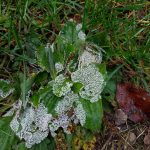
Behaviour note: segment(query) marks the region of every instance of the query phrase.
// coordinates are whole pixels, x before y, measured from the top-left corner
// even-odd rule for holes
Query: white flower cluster
[[[55,78],[53,85],[53,92],[56,96],[60,97],[66,95],[70,90],[71,92],[71,87],[73,84],[71,82],[67,81],[67,79],[63,76],[65,75],[61,74]]]
[[[83,126],[85,125],[87,117],[86,110],[85,111],[80,98],[88,100],[92,103],[97,102],[101,97],[101,93],[105,84],[103,75],[99,71],[95,64],[96,63],[101,63],[102,59],[102,54],[94,51],[90,47],[86,46],[86,48],[83,52],[78,59],[80,61],[75,63],[79,63],[78,68],[75,72],[71,73],[71,78],[59,73],[64,70],[63,65],[59,62],[55,63],[55,67],[56,71],[59,75],[53,81],[49,82],[49,85],[52,85],[53,95],[54,93],[57,97],[61,97],[61,100],[59,101],[54,109],[57,115],[58,116],[54,117],[48,113],[48,110],[41,102],[36,109],[30,102],[30,106],[27,105],[22,111],[22,105],[21,100],[18,104],[14,104],[13,108],[6,114],[3,116],[9,116],[16,112],[14,117],[10,124],[10,126],[19,138],[25,140],[26,148],[31,148],[35,144],[39,143],[47,137],[50,132],[53,137],[56,135],[58,128],[62,128],[65,133],[70,134],[68,127],[73,123],[77,124],[79,123]],[[86,37],[85,33],[83,33],[81,24],[76,25],[76,32],[80,40],[85,41]],[[82,83],[83,87],[79,89],[79,92],[73,91],[75,84],[73,83]],[[27,104],[29,104],[30,96],[30,91],[27,97]],[[45,48],[48,49],[50,46],[49,42]],[[53,47],[50,48],[53,49]],[[0,93],[1,95],[1,90]]]
[[[62,100],[58,102],[57,107],[56,105],[55,111],[56,111],[58,115],[60,115],[64,113],[65,113],[72,108],[74,102],[79,100],[79,98],[78,94],[74,94],[73,92],[68,92],[70,93],[66,94]]]
[[[79,121],[82,126],[85,124],[86,119],[86,115],[85,111],[82,106],[81,101],[80,103],[78,94],[74,94],[72,91],[70,92],[66,95],[64,97],[61,101],[60,100],[55,109],[55,110],[60,117],[63,114],[67,114],[67,112],[72,111],[73,111],[72,117],[71,115],[70,118],[67,118],[71,121],[72,119],[76,125]]]
[[[104,83],[104,80],[103,75],[99,72],[98,68],[93,64],[91,64],[82,68],[80,68],[76,71],[72,73],[71,77],[73,82],[81,82],[84,86],[80,92],[79,93],[81,97],[85,99],[90,100],[90,102],[95,102],[99,100],[101,98],[100,95],[103,89],[105,81]]]
[[[17,112],[15,116],[11,122],[10,125],[11,128],[16,134],[20,139],[24,139],[26,143],[25,143],[27,148],[31,148],[34,144],[38,144],[39,143],[43,140],[48,136],[49,130],[48,124],[51,122],[52,116],[52,115],[47,113],[48,110],[47,109],[43,104],[40,104],[38,108],[36,109],[31,106],[26,108],[24,112]]]
[[[4,86],[4,88],[0,89],[0,96],[1,98],[5,98],[11,94],[12,92],[13,94],[14,89],[13,88],[7,89],[7,87],[5,87],[5,85],[8,86],[9,86],[10,82],[11,81],[0,79],[0,86],[2,83],[2,88],[4,84]]]
[[[79,121],[82,126],[85,124],[86,120],[86,115],[85,110],[84,110],[82,105],[80,101],[76,102],[77,104],[77,106],[74,111],[75,115],[75,116]]]
[[[81,104],[78,101],[79,99],[77,94],[70,93],[63,99],[61,103],[59,103],[55,111],[59,113],[58,118],[54,118],[51,114],[48,114],[48,111],[46,107],[41,103],[39,104],[38,108],[34,108],[33,106],[29,106],[23,111],[21,111],[21,101],[19,101],[19,103],[14,104],[13,111],[10,115],[4,115],[5,117],[8,116],[13,115],[13,114],[15,110],[16,112],[16,113],[14,117],[10,123],[11,128],[20,139],[24,139],[25,140],[25,144],[27,148],[31,148],[34,144],[38,144],[39,143],[47,137],[50,132],[53,137],[56,135],[56,131],[60,128],[62,128],[63,129],[65,133],[69,134],[68,126],[70,125],[73,120],[77,123],[80,122],[82,126],[85,122],[86,116],[85,117],[85,112]],[[71,108],[73,102],[78,102],[77,104],[78,104],[73,115],[69,117],[65,109]],[[70,103],[67,104],[67,100],[70,100]],[[61,107],[62,109],[61,113],[60,111]]]
[[[84,50],[82,54],[79,58],[79,68],[84,67],[82,66],[87,66],[92,63],[101,63],[102,59],[102,55],[99,51],[99,53],[94,52],[91,48],[87,47],[86,46],[86,50]]]
[[[69,131],[67,130],[69,125],[70,125],[70,118],[65,114],[60,115],[57,119],[52,120],[54,121],[49,125],[49,128],[51,132],[51,134],[53,137],[56,136],[56,133],[55,133],[60,127],[63,128],[64,132],[68,134],[69,134]]]

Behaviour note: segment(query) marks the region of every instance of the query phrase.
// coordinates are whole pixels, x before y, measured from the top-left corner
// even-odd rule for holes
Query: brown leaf
[[[140,122],[146,120],[148,118],[150,118],[150,94],[143,89],[142,88],[138,88],[131,84],[127,83],[125,84],[118,84],[117,87],[116,99],[117,99],[119,106],[128,116],[129,119],[136,123],[136,122]]]

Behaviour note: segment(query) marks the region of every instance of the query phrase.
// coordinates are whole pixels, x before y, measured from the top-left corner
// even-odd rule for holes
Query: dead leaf
[[[136,137],[135,133],[131,132],[129,134],[129,141],[130,143],[134,143],[136,141]]]
[[[150,94],[143,89],[142,88],[138,88],[131,84],[127,83],[123,84],[119,84],[117,85],[117,89],[116,98],[120,108],[121,109],[127,114],[129,119],[135,123],[143,121],[149,118],[150,118]]]
[[[148,133],[149,134],[145,135],[144,140],[144,144],[146,145],[150,145],[150,128],[148,129]]]
[[[115,123],[116,125],[120,125],[125,124],[127,120],[127,116],[121,109],[117,109],[115,113]]]

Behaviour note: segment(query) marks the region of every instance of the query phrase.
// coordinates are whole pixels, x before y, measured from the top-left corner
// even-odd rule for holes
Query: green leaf
[[[70,22],[70,21],[66,23],[64,27],[61,31],[56,40],[57,47],[57,51],[60,51],[64,56],[62,57],[64,62],[68,59],[69,56],[75,52],[79,52],[80,51],[84,48],[85,44],[85,42],[80,39],[79,39],[78,35],[79,31],[76,30],[76,23],[72,22]]]
[[[15,150],[27,150],[29,149],[25,147],[25,142],[22,142],[20,143],[15,146]]]
[[[50,72],[52,78],[54,79],[56,76],[56,71],[55,69],[53,56],[52,49],[48,47],[44,47],[42,46],[38,48],[37,53],[37,60],[39,65],[42,69],[47,71]]]
[[[45,50],[45,47],[42,46],[38,48],[37,51],[37,60],[39,65],[43,70],[47,70],[49,73],[49,66],[48,57]]]
[[[1,118],[0,121],[0,149],[3,150],[10,150],[13,144],[15,137],[15,136],[9,125],[10,125],[10,122],[12,118],[8,117],[4,118]]]
[[[109,113],[115,113],[113,112],[114,108],[110,102],[104,99],[102,100],[103,110],[103,111]]]
[[[121,68],[125,65],[123,64],[119,65],[118,65],[115,70],[108,75],[107,80],[108,82]]]
[[[35,76],[35,80],[34,83],[39,87],[41,85],[45,84],[46,80],[47,82],[48,77],[48,73],[45,71],[41,72],[40,72]]]
[[[100,100],[96,102],[92,103],[91,102],[87,100],[82,99],[80,100],[86,113],[86,122],[84,126],[85,128],[89,129],[93,132],[97,132],[99,131],[101,127],[103,114],[102,101]]]
[[[39,91],[34,93],[31,99],[32,99],[33,104],[36,106],[38,106],[38,105],[41,101],[48,109],[49,113],[53,113],[52,114],[56,111],[54,111],[55,107],[59,100],[60,99],[53,94],[51,85],[48,85],[40,89],[39,90]]]
[[[52,91],[52,87],[48,85],[47,86],[40,88],[39,91],[34,93],[31,99],[32,99],[33,104],[36,106],[38,106],[38,104],[44,100],[44,101],[48,101],[46,100],[49,99],[51,97]]]
[[[65,135],[68,148],[68,150],[72,150],[72,147],[74,135],[73,133],[71,134],[67,134]]]
[[[79,93],[80,89],[81,90],[83,86],[83,84],[79,82],[75,82],[77,83],[74,83],[72,89],[74,92],[75,93]]]
[[[58,35],[56,39],[55,44],[56,46],[54,48],[54,53],[53,54],[55,62],[59,62],[63,64],[64,66],[65,59],[64,52],[65,48],[65,44],[63,42],[62,38]]]
[[[64,27],[61,31],[60,37],[61,36],[65,42],[66,43],[74,44],[77,40],[78,39],[78,35],[76,29],[76,24],[74,22],[70,22],[70,20],[67,24],[66,23]]]
[[[23,107],[25,108],[27,103],[29,99],[27,98],[26,97],[28,93],[31,88],[34,81],[34,78],[36,77],[31,77],[27,79],[26,78],[25,74],[20,74],[20,79],[21,83],[20,88],[21,86],[21,93],[22,91],[21,95],[21,99],[23,102]]]
[[[112,101],[115,99],[116,91],[116,81],[114,80],[109,80],[106,84],[106,85],[102,93],[102,97],[106,100],[111,102]]]
[[[30,149],[28,150],[54,150],[55,148],[55,144],[53,139],[51,137],[50,139],[46,138],[45,140],[40,143],[35,145]]]
[[[98,68],[100,73],[104,76],[105,76],[107,71],[106,70],[106,64],[104,63],[100,63],[102,64],[96,64],[96,65]]]

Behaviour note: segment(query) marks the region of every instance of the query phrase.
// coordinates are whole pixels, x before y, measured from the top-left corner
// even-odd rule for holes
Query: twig
[[[143,133],[144,135],[144,131],[145,132],[147,128],[146,128],[137,136],[136,141]]]
[[[112,138],[112,134],[107,140],[103,146],[101,150],[104,150],[107,145],[111,139]]]
[[[129,142],[120,135],[120,136],[130,147],[134,150],[135,150]]]

